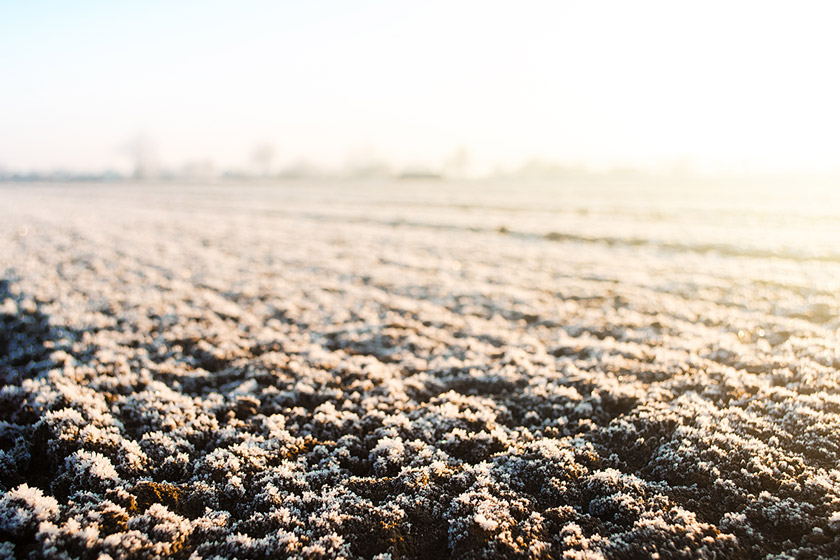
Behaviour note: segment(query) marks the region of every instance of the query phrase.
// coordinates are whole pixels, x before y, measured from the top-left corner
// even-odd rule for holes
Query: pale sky
[[[129,166],[124,146],[140,132],[153,140],[164,165],[178,165],[189,160],[212,160],[220,167],[246,165],[256,144],[273,143],[279,164],[303,158],[336,166],[351,159],[380,158],[398,165],[435,165],[461,145],[468,148],[476,167],[512,166],[530,157],[592,165],[666,166],[683,160],[705,169],[754,169],[817,171],[840,170],[840,2],[710,1],[516,1],[305,1],[62,2],[0,0],[0,166],[13,170],[66,168],[80,170]]]

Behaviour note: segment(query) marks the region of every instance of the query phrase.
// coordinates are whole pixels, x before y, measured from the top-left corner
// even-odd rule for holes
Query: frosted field
[[[580,186],[398,182],[221,186],[0,186],[0,557],[175,558],[602,558],[827,558],[840,556],[840,317],[840,199],[833,189],[690,185],[593,184]]]

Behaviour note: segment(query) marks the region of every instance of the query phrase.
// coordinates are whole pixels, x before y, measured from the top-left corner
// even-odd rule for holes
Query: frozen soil
[[[511,227],[463,225],[463,215],[481,224],[481,213],[413,209],[413,216],[396,216],[383,204],[411,185],[371,187],[343,200],[336,186],[298,185],[291,187],[0,187],[0,557],[225,558],[643,558],[840,557],[840,356],[838,350],[840,264],[832,259],[785,258],[657,244],[609,242],[586,237],[521,234]]]

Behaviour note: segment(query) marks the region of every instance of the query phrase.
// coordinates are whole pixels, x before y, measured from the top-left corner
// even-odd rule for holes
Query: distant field
[[[641,183],[637,181],[578,184],[403,182],[290,182],[274,185],[0,185],[0,556],[98,556],[375,558],[648,558],[839,557],[840,547],[840,189],[779,185]]]

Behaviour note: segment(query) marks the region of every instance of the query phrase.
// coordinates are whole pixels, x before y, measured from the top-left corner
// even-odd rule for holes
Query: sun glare
[[[0,558],[412,560],[535,558],[840,558],[840,72],[840,2],[650,0],[202,1],[0,1]]]
[[[514,12],[505,2],[426,3],[410,6],[368,1],[351,7],[329,2],[308,5],[260,4],[261,18],[249,18],[258,6],[183,4],[161,19],[132,5],[64,8],[42,17],[25,4],[9,8],[0,25],[0,48],[13,56],[0,57],[0,69],[14,88],[5,88],[0,109],[0,165],[20,170],[122,168],[130,163],[123,146],[140,131],[154,142],[161,164],[171,167],[203,161],[224,169],[245,165],[256,144],[272,143],[283,166],[302,160],[332,167],[379,162],[398,167],[436,167],[460,146],[470,150],[472,172],[482,175],[499,167],[514,168],[535,157],[560,164],[664,170],[680,166],[709,171],[775,171],[806,173],[836,171],[836,154],[840,148],[840,84],[833,68],[840,38],[833,27],[840,14],[833,3],[706,2],[685,6],[670,2],[526,2]]]

